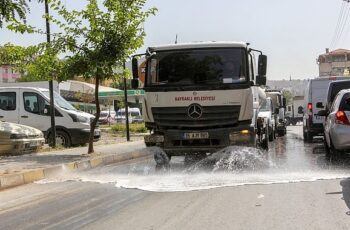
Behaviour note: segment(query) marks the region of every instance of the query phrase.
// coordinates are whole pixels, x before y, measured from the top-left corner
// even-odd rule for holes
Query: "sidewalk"
[[[91,155],[87,155],[87,147],[82,147],[55,151],[21,155],[15,156],[0,156],[0,190],[6,188],[28,183],[48,177],[54,173],[58,173],[59,171],[67,168],[71,170],[91,168],[103,165],[144,157],[151,156],[145,149],[144,141],[139,140],[132,142],[127,142],[103,145],[98,145],[94,147],[95,153]]]

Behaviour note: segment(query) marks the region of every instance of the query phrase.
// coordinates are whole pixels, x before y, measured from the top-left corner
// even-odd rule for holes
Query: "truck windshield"
[[[55,104],[64,109],[69,110],[75,110],[73,111],[77,110],[68,102],[62,97],[58,94],[55,91],[54,93],[54,100]],[[50,98],[49,91],[42,91],[42,92],[48,99]]]
[[[148,60],[147,86],[181,86],[204,85],[209,85],[232,84],[239,83],[247,81],[246,54],[245,49],[241,48],[220,48],[212,49],[200,49],[173,51],[161,51]]]
[[[261,103],[260,111],[267,112],[267,111],[271,111],[271,102],[267,100],[263,101],[262,105]]]

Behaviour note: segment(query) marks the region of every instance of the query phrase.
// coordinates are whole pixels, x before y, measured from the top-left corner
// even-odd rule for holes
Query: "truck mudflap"
[[[255,147],[256,145],[256,131],[254,126],[246,125],[244,126],[240,126],[229,128],[221,128],[202,130],[168,130],[161,134],[160,133],[148,135],[144,138],[146,146],[160,146],[167,154],[174,155],[185,155],[189,153],[193,153],[202,152],[211,153],[232,145],[241,145]]]

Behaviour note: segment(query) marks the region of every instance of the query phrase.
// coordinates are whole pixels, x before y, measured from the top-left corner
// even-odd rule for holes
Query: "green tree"
[[[291,104],[293,99],[293,94],[290,90],[286,89],[285,88],[282,92],[282,93],[284,97],[285,99],[286,97],[286,102],[287,104]]]
[[[69,11],[57,0],[50,1],[50,7],[56,11],[59,16],[63,18],[63,22],[50,16],[50,21],[55,23],[65,32],[55,37],[53,43],[63,51],[73,53],[66,57],[65,76],[73,77],[76,76],[82,76],[86,79],[95,79],[95,90],[96,116],[91,125],[88,153],[94,152],[93,143],[94,132],[100,113],[100,106],[98,98],[100,81],[107,79],[114,79],[121,75],[116,74],[128,57],[138,48],[142,46],[145,34],[143,24],[148,16],[155,14],[157,9],[153,8],[143,11],[146,0],[105,0],[100,6],[96,0],[88,0],[87,7],[80,11]]]
[[[20,20],[25,21],[27,12],[29,11],[28,5],[26,0],[0,0],[0,28],[2,28],[4,22],[7,22],[15,20],[15,21]]]
[[[21,81],[31,81],[56,80],[60,81],[64,80],[66,76],[64,71],[62,71],[64,64],[64,60],[60,60],[58,57],[58,51],[51,48],[45,44],[40,44],[35,46],[23,47],[8,43],[3,46],[0,46],[0,65],[6,64],[11,65],[17,72],[21,74]]]

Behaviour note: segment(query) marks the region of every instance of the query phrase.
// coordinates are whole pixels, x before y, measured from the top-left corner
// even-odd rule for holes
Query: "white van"
[[[129,122],[132,123],[139,123],[143,122],[143,120],[140,109],[138,108],[128,108],[129,118]],[[122,108],[117,111],[116,117],[116,121],[119,122],[125,122],[126,118],[125,113],[125,108]]]
[[[324,109],[326,104],[327,98],[327,93],[330,82],[337,80],[350,79],[347,77],[335,77],[320,77],[310,80],[306,89],[304,100],[304,105],[303,112],[304,110],[303,121],[303,128],[304,140],[308,142],[312,141],[314,136],[323,136],[324,132],[323,124],[326,117],[317,115],[319,111]]]
[[[49,102],[49,89],[30,87],[0,87],[0,120],[8,122],[18,123],[36,128],[43,132],[46,140],[49,140],[51,127],[51,122]],[[55,110],[56,136],[56,143],[68,147],[74,145],[84,144],[88,142],[90,133],[90,124],[94,117],[93,115],[76,110],[71,104],[61,97],[58,93],[54,92]],[[100,138],[100,130],[96,128],[94,137],[96,141]]]

